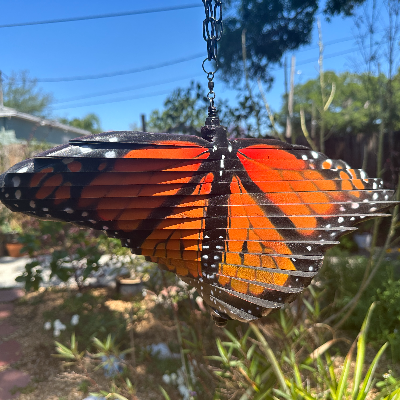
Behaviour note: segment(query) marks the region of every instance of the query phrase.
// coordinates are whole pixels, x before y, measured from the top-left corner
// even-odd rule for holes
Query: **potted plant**
[[[14,221],[12,213],[7,209],[5,207],[1,207],[0,212],[0,256],[8,255],[12,257],[22,257],[21,251],[23,244],[18,241],[19,234],[21,230],[20,226],[17,221]]]

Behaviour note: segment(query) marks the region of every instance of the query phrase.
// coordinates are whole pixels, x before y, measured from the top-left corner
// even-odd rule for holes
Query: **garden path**
[[[10,322],[10,317],[14,308],[14,301],[23,296],[24,291],[17,288],[0,290],[0,400],[10,400],[18,397],[17,388],[24,388],[30,383],[30,376],[22,371],[15,369],[15,365],[21,357],[21,344],[15,340],[9,338],[16,329]]]

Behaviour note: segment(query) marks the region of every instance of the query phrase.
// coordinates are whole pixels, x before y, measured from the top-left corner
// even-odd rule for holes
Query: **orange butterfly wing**
[[[377,216],[377,211],[389,207],[392,191],[385,191],[380,180],[368,179],[363,171],[350,169],[344,162],[329,160],[323,155],[299,146],[293,146],[271,139],[243,139],[230,142],[219,136],[211,143],[197,137],[176,135],[111,132],[72,140],[69,146],[60,146],[14,166],[0,178],[1,199],[10,209],[43,218],[54,218],[105,231],[109,236],[118,238],[135,253],[144,255],[164,268],[174,272],[196,288],[218,316],[246,321],[258,318],[290,301],[307,286],[322,264],[323,252],[335,243],[340,234],[353,230],[352,226],[366,216]]]

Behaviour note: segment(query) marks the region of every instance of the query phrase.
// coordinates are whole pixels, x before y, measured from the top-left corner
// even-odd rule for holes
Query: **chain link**
[[[214,6],[213,4],[213,0],[202,0],[205,8],[206,19],[203,22],[203,37],[207,44],[207,51],[208,55],[207,60],[213,60],[217,62],[217,43],[221,38],[223,29],[222,18],[222,0],[214,0]]]
[[[215,72],[218,68],[217,51],[217,43],[221,38],[223,30],[222,15],[222,0],[202,0],[204,5],[206,18],[203,22],[203,37],[207,44],[207,58],[203,61],[202,68],[207,75],[209,92],[207,96],[210,102],[210,106],[214,107],[215,92],[213,91],[214,85],[213,81]],[[213,59],[216,63],[216,67],[215,71],[210,72],[205,69],[205,61],[212,61]]]

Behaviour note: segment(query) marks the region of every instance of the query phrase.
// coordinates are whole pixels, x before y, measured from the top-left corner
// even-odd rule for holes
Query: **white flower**
[[[75,326],[78,325],[79,321],[79,316],[80,315],[76,314],[72,316],[71,321],[71,325]]]
[[[60,335],[60,330],[59,329],[55,329],[53,333],[55,337],[59,337]]]
[[[190,394],[189,389],[184,385],[182,384],[178,386],[178,389],[180,393],[183,397],[184,399],[188,399]]]
[[[172,373],[170,376],[172,382],[175,383],[176,383],[177,377],[176,373]]]
[[[66,329],[66,325],[65,325],[58,319],[54,321],[54,326],[55,330],[60,330],[58,331],[64,330]]]
[[[183,376],[182,373],[179,373],[179,375],[177,379],[178,386],[179,385],[183,385],[185,381]],[[180,370],[179,372],[181,372]]]
[[[145,297],[146,297],[147,293],[147,291],[148,290],[144,289],[142,291],[142,296]]]
[[[51,328],[51,323],[52,322],[49,321],[45,322],[44,327],[45,330],[50,330]]]
[[[171,380],[171,378],[168,374],[164,374],[162,377],[163,382],[167,384],[170,384]]]

